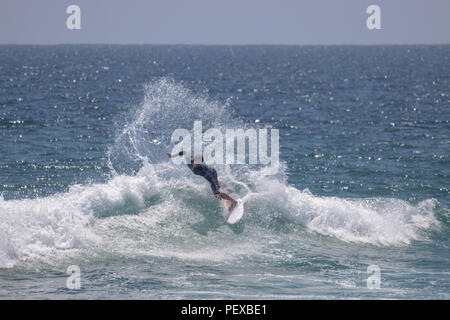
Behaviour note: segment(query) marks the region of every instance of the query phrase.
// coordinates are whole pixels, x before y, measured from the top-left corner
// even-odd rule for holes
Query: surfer
[[[214,168],[203,163],[204,158],[200,155],[196,155],[195,157],[190,159],[190,163],[187,163],[187,165],[194,174],[199,175],[205,178],[210,184],[212,191],[217,198],[230,201],[231,205],[229,206],[229,210],[231,213],[237,204],[237,201],[232,198],[227,194],[220,191],[220,184],[219,184],[216,170]],[[165,154],[170,158],[177,156],[183,156],[185,151],[181,151],[177,154],[173,154],[167,153]]]

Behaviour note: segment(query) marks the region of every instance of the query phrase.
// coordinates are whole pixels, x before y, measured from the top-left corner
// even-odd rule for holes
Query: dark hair
[[[191,157],[191,164],[195,161],[195,157]],[[202,158],[201,163],[204,163],[204,158],[202,154]]]

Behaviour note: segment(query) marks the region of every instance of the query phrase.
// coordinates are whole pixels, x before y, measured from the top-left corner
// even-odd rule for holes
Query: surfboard
[[[223,210],[222,214],[224,217],[227,223],[231,224],[235,224],[236,223],[242,218],[244,210],[243,209],[243,202],[241,199],[237,199],[238,203],[231,213],[230,214],[229,208],[231,204],[230,201],[226,200],[223,201],[224,205],[223,206]]]

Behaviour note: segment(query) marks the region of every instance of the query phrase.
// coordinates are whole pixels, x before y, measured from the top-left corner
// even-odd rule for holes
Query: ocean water
[[[450,107],[450,46],[149,46],[64,45],[58,46],[0,46],[0,299],[450,299],[450,199],[449,195]],[[251,191],[242,221],[230,226],[221,217],[221,207],[205,180],[192,174],[186,166],[170,163],[164,153],[172,151],[171,134],[177,127],[192,130],[195,120],[201,120],[204,128],[278,128],[281,166],[277,174],[269,176],[262,165],[216,166],[222,181],[238,181]],[[80,289],[68,288],[69,266],[79,266]],[[368,272],[368,266],[380,272]]]

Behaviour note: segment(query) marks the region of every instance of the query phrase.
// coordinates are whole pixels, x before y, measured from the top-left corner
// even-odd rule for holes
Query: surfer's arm
[[[185,153],[182,151],[178,152],[180,153],[171,154],[166,152],[166,155],[170,158],[177,156],[181,156]]]

